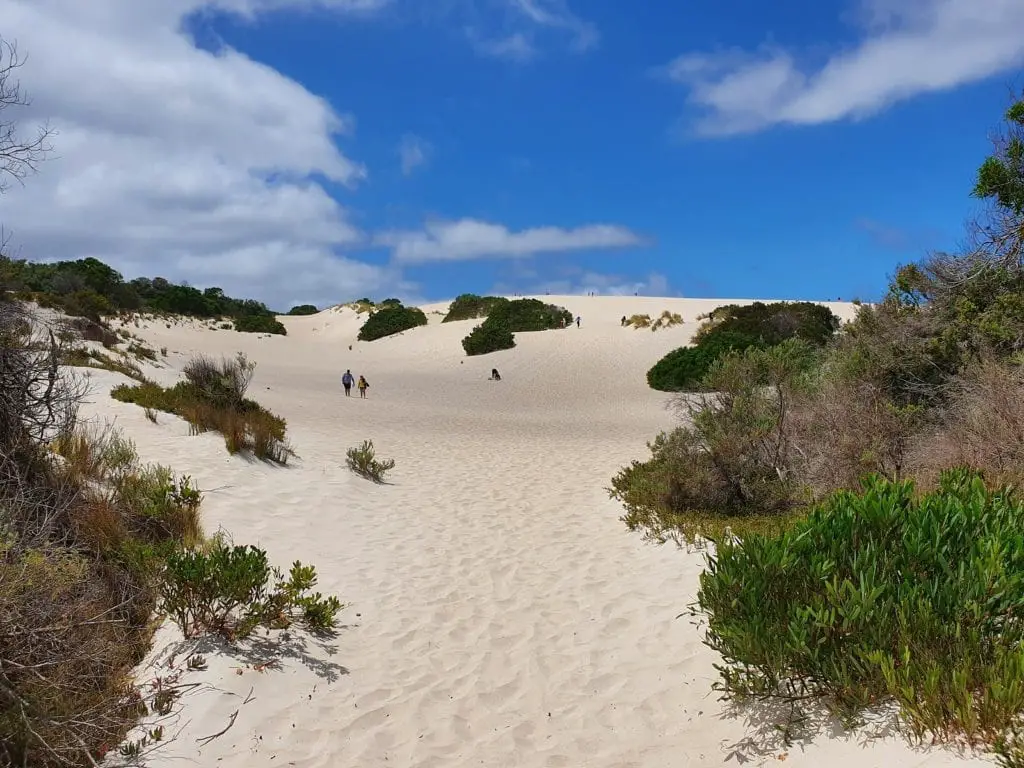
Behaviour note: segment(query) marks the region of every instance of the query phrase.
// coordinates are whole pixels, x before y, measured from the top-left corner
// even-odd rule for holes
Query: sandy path
[[[284,470],[229,457],[217,436],[188,437],[184,424],[167,416],[155,427],[135,407],[112,402],[103,393],[119,377],[97,372],[94,414],[115,419],[138,444],[143,456],[191,474],[208,493],[204,506],[208,531],[222,525],[239,541],[260,543],[282,565],[298,558],[318,565],[322,587],[353,603],[341,616],[346,626],[326,647],[293,633],[279,669],[260,672],[210,653],[210,670],[195,677],[215,687],[186,697],[179,737],[155,754],[153,765],[428,767],[485,766],[638,768],[773,763],[815,766],[831,760],[857,766],[968,765],[948,752],[917,753],[898,740],[821,735],[811,745],[757,749],[745,743],[757,730],[745,721],[725,716],[711,689],[715,660],[688,617],[677,619],[695,596],[701,556],[643,544],[618,521],[621,511],[603,490],[618,467],[644,454],[644,442],[672,422],[661,396],[646,389],[642,374],[662,353],[684,342],[690,327],[657,333],[623,331],[617,324],[638,300],[572,299],[585,319],[585,328],[523,336],[517,349],[465,363],[457,344],[468,324],[436,325],[347,351],[359,322],[344,314],[292,320],[289,338],[262,340],[240,334],[154,326],[137,331],[155,344],[171,346],[174,365],[195,349],[228,354],[244,348],[260,363],[251,395],[286,417],[301,459]],[[344,469],[344,450],[366,437],[397,462],[392,485],[373,486]],[[343,399],[336,381],[346,366],[371,381],[370,400]],[[195,739],[222,729],[235,709],[240,712],[232,730],[202,747]],[[493,364],[506,376],[499,385],[484,380]],[[656,312],[686,300],[656,300]],[[684,302],[690,318],[703,309]]]

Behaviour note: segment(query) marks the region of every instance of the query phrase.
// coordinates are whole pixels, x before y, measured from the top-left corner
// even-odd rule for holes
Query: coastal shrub
[[[119,352],[114,355],[109,355],[94,349],[87,349],[79,347],[64,347],[61,351],[59,357],[60,364],[73,367],[80,367],[97,368],[118,373],[141,382],[146,381],[145,377],[137,363],[124,354]]]
[[[733,698],[821,699],[848,717],[889,700],[898,703],[903,724],[915,735],[990,743],[1018,722],[1024,705],[1024,626],[1018,619],[1024,609],[1024,503],[1007,490],[989,491],[979,475],[958,468],[944,473],[936,491],[920,496],[910,481],[896,483],[876,477],[868,478],[860,492],[838,492],[786,532],[720,541],[700,580],[698,602],[708,621],[706,644],[723,655],[719,688]]]
[[[347,465],[354,473],[378,483],[383,483],[388,472],[394,468],[396,462],[392,459],[381,460],[376,458],[375,450],[372,441],[366,440],[360,446],[347,449]]]
[[[746,306],[728,305],[717,308],[709,314],[694,336],[692,346],[681,348],[667,354],[647,372],[648,386],[661,391],[676,391],[693,390],[717,359],[730,350],[742,350],[754,347],[769,347],[791,338],[797,338],[813,346],[822,347],[832,338],[839,325],[839,320],[827,307],[809,302],[779,302],[768,304],[757,302]]]
[[[359,331],[357,338],[361,341],[372,341],[427,324],[426,315],[418,308],[404,306],[396,300],[388,300],[392,303],[382,302],[376,310],[372,312]]]
[[[488,296],[480,296],[473,294],[463,294],[456,297],[442,321],[447,322],[481,318],[487,317],[496,305],[507,303],[509,300],[502,297]]]
[[[701,384],[715,394],[680,396],[676,403],[686,422],[672,431],[659,434],[648,446],[652,455],[645,461],[634,461],[614,476],[608,494],[625,506],[623,521],[631,531],[640,531],[648,540],[690,542],[699,537],[719,538],[727,528],[737,531],[782,525],[801,502],[802,487],[795,469],[798,455],[793,448],[789,421],[794,402],[805,387],[815,361],[814,350],[802,341],[790,340],[772,348],[731,352],[715,363]]]
[[[501,350],[515,348],[514,333],[505,325],[486,321],[480,325],[476,326],[461,342],[467,356],[479,355]]]
[[[255,364],[240,353],[233,360],[223,358],[219,361],[201,355],[190,360],[183,370],[186,379],[169,388],[147,381],[134,386],[120,385],[111,390],[111,397],[145,408],[177,415],[189,423],[193,435],[215,430],[224,436],[226,449],[231,453],[249,453],[257,458],[283,465],[295,454],[286,439],[286,421],[245,396],[255,370]]]
[[[315,305],[309,304],[295,305],[286,313],[290,316],[305,316],[317,314],[319,311]]]
[[[259,314],[255,315],[243,315],[234,319],[234,329],[239,332],[260,333],[264,333],[280,335],[287,335],[287,330],[283,324],[272,314]]]
[[[337,613],[343,608],[338,598],[310,592],[317,582],[316,568],[294,561],[286,579],[280,569],[271,566],[264,550],[254,546],[229,545],[221,538],[216,538],[204,550],[187,550],[176,552],[167,558],[165,578],[161,586],[160,610],[169,616],[187,637],[213,632],[235,639],[246,637],[257,627],[280,629],[287,628],[297,618],[313,631],[327,631],[335,626]]]
[[[646,314],[635,314],[627,318],[625,326],[634,328],[635,329],[647,328],[651,327],[652,323],[650,315]]]
[[[664,310],[658,318],[651,325],[651,330],[656,331],[662,328],[669,328],[683,323],[683,317],[678,313],[673,313],[668,310]]]

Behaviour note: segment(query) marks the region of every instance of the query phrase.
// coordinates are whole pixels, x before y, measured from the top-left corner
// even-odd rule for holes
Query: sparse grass
[[[384,483],[386,474],[394,468],[396,462],[392,459],[380,460],[376,458],[375,450],[372,441],[366,440],[361,446],[349,448],[347,452],[347,466],[355,473],[376,483]]]
[[[244,397],[255,366],[241,354],[234,359],[217,361],[202,357],[192,359],[184,369],[186,380],[168,389],[149,381],[134,386],[122,385],[114,388],[110,395],[119,401],[133,403],[147,409],[175,414],[190,423],[192,435],[213,431],[224,435],[226,449],[231,453],[248,453],[260,459],[283,465],[296,454],[286,440],[286,421]]]
[[[156,362],[157,359],[157,355],[155,351],[144,344],[133,342],[127,348],[127,353],[135,356],[138,358]]]
[[[147,406],[144,410],[145,417],[154,424],[158,424],[158,418],[157,411]]]
[[[631,327],[635,329],[647,328],[651,326],[652,321],[650,316],[646,314],[635,314],[627,318],[626,327]]]
[[[651,325],[651,330],[656,331],[662,328],[667,328],[683,324],[683,319],[681,315],[677,313],[672,313],[666,309]]]
[[[70,348],[62,351],[60,358],[61,364],[74,367],[96,368],[116,372],[141,382],[145,382],[146,378],[137,364],[121,352],[112,356],[99,351],[82,348]]]

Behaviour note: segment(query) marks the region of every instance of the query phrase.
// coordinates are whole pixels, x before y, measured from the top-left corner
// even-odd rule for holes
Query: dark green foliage
[[[699,388],[699,382],[707,375],[713,364],[729,351],[741,351],[753,347],[764,347],[759,341],[741,332],[725,331],[707,335],[701,343],[690,347],[682,347],[667,354],[647,372],[647,382],[651,388],[661,391],[693,391]]]
[[[489,296],[483,297],[473,294],[462,294],[455,299],[450,306],[449,310],[442,322],[449,322],[487,317],[496,305],[509,302],[506,298]]]
[[[564,308],[534,299],[520,299],[512,301],[501,299],[492,304],[488,315],[482,324],[476,327],[461,343],[468,356],[478,355],[515,347],[514,333],[541,331],[566,326],[572,322],[572,314]]]
[[[244,315],[234,320],[234,327],[236,331],[245,332],[277,334],[278,335],[287,335],[287,331],[284,325],[273,315]]]
[[[1019,215],[1024,214],[1024,98],[1015,102],[1004,115],[1011,129],[1000,151],[986,159],[979,169],[973,193],[976,197],[994,200],[999,205]]]
[[[767,304],[756,302],[748,306],[728,305],[715,309],[694,336],[694,346],[677,349],[665,356],[648,371],[647,380],[652,388],[662,391],[693,391],[715,361],[730,350],[740,351],[753,347],[762,348],[776,345],[787,339],[796,338],[815,346],[825,346],[839,327],[839,320],[827,307],[809,302],[779,302]]]
[[[474,356],[502,350],[514,348],[515,344],[514,334],[504,325],[485,321],[480,325],[475,327],[461,342],[467,356]]]
[[[318,308],[314,305],[308,304],[294,306],[286,313],[291,316],[300,316],[313,315],[319,312]]]
[[[708,618],[707,643],[724,656],[721,686],[729,695],[781,698],[819,696],[849,716],[887,699],[898,702],[905,723],[916,735],[991,741],[1013,724],[1024,707],[1024,575],[1024,504],[1006,491],[988,491],[980,476],[959,469],[943,474],[938,491],[918,497],[911,482],[894,483],[875,477],[866,480],[862,492],[839,492],[790,529],[775,536],[752,535],[740,540],[720,541],[701,580],[698,602]]]
[[[217,632],[232,638],[244,637],[260,626],[278,629],[288,627],[297,613],[310,630],[323,631],[334,627],[336,614],[343,607],[335,596],[323,597],[320,593],[308,594],[317,582],[315,568],[294,562],[286,580],[280,570],[270,566],[266,552],[254,546],[230,546],[217,538],[205,551],[191,550],[176,552],[169,556],[161,589],[161,610],[171,617],[187,637],[209,632]]]
[[[357,338],[361,341],[372,341],[421,326],[426,325],[428,321],[425,314],[419,308],[403,306],[397,299],[390,299],[378,305],[370,315],[361,328]]]
[[[163,278],[137,278],[125,283],[120,273],[94,258],[48,263],[38,263],[0,257],[0,286],[16,291],[24,298],[34,299],[44,306],[58,308],[70,315],[85,317],[97,321],[103,316],[128,311],[163,312],[204,318],[227,317],[236,319],[256,317],[274,319],[274,313],[263,303],[251,299],[241,300],[226,296],[220,288],[212,287],[201,291],[188,285],[176,285]],[[268,324],[255,330],[263,332],[282,333]],[[242,325],[254,322],[247,319]]]

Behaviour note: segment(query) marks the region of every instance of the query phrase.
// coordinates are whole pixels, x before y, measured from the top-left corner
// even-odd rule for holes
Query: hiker
[[[360,375],[357,384],[360,393],[360,397],[366,399],[366,390],[370,387],[367,381],[363,375]]]
[[[579,316],[577,316],[575,321],[578,328],[580,327],[581,321],[581,317]]]
[[[354,378],[350,370],[346,370],[342,377],[342,382],[346,397],[351,396],[351,388],[354,382]]]
[[[622,327],[625,327],[627,323],[627,316],[623,315],[620,323]]]
[[[501,381],[501,376],[496,368],[492,368],[490,380]]]

